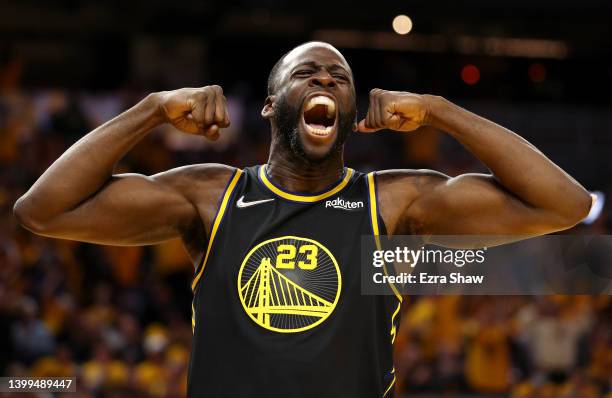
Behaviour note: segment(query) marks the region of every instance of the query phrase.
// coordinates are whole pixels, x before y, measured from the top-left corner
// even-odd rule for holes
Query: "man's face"
[[[352,130],[356,114],[355,92],[352,74],[346,60],[333,47],[315,43],[309,43],[295,49],[286,56],[277,73],[273,118],[284,141],[295,154],[311,162],[321,162],[341,150],[348,135]]]

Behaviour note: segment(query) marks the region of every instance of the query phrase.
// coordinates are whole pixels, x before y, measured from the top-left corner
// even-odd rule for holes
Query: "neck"
[[[342,176],[344,171],[343,152],[339,151],[328,158],[320,162],[311,162],[296,155],[291,151],[282,147],[276,140],[273,140],[270,150],[270,155],[268,161],[267,173],[272,181],[287,191],[307,193],[320,192],[339,180]]]

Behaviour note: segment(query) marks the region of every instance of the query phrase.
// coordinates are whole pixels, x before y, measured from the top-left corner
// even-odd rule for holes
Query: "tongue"
[[[315,129],[324,130],[326,129],[326,126],[319,124],[312,123],[308,123],[309,126]]]

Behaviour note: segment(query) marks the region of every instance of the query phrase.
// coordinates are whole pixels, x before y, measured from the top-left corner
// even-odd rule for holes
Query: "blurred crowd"
[[[98,93],[79,93],[55,90],[27,91],[5,89],[0,98],[0,328],[0,367],[2,375],[77,376],[79,397],[184,397],[192,332],[190,323],[192,266],[178,240],[150,247],[109,247],[38,237],[19,227],[10,211],[15,200],[38,178],[50,163],[83,134],[135,103],[145,94],[132,90]],[[403,322],[396,343],[397,390],[410,396],[422,393],[450,396],[457,394],[480,394],[518,397],[592,398],[610,396],[612,380],[612,303],[609,297],[409,297],[403,311]],[[117,167],[117,171],[150,174],[183,164],[207,161],[243,166],[265,162],[269,139],[266,127],[257,114],[261,99],[251,100],[251,94],[237,86],[228,97],[232,125],[214,145],[198,137],[186,136],[163,126],[141,143]],[[482,167],[434,131],[425,130],[411,137],[353,138],[347,149],[347,163],[360,170],[390,167],[431,167],[453,174]],[[610,233],[605,209],[603,217],[590,226],[579,227],[573,232]]]
[[[396,345],[396,371],[399,389],[410,394],[436,392],[438,396],[451,396],[462,393],[485,393],[489,396],[510,396],[514,398],[588,398],[603,397],[610,393],[612,378],[612,303],[609,296],[487,297],[438,296],[414,299],[407,307]]]

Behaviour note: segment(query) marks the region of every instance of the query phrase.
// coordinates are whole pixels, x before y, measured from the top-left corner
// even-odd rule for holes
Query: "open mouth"
[[[307,101],[304,107],[303,116],[304,123],[308,132],[316,136],[325,137],[329,135],[333,132],[336,121],[337,114],[336,111],[336,105],[333,99],[329,97],[321,95],[317,95],[307,100]]]

